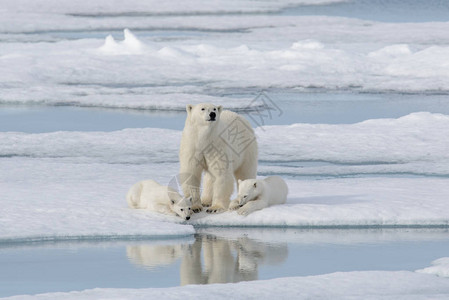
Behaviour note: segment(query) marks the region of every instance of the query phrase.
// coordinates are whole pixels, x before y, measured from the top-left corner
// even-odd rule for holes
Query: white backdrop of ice
[[[396,119],[377,119],[349,125],[307,124],[295,124],[288,126],[273,126],[261,127],[257,132],[261,142],[260,153],[261,159],[265,160],[293,161],[297,160],[310,161],[326,161],[338,163],[337,165],[302,169],[297,169],[278,167],[267,167],[266,171],[291,172],[298,174],[316,174],[343,175],[347,172],[364,173],[421,173],[437,175],[446,175],[449,159],[448,153],[449,145],[448,140],[443,137],[449,135],[449,117],[441,114],[415,113]],[[364,166],[359,166],[362,163],[368,164]]]
[[[317,276],[282,278],[259,281],[242,282],[233,284],[190,285],[181,287],[140,289],[109,289],[99,288],[78,292],[41,294],[33,296],[21,296],[11,297],[6,299],[92,299],[106,298],[111,299],[210,299],[211,295],[216,299],[271,299],[275,298],[290,299],[422,299],[446,299],[449,295],[448,279],[425,274],[406,271],[360,271],[358,272],[340,272]]]
[[[215,17],[205,18],[196,16],[180,20],[145,18],[145,20],[114,18],[109,25],[103,18],[96,18],[91,22],[102,22],[97,25],[74,20],[75,29],[69,22],[48,18],[56,23],[46,28],[34,30],[93,30],[92,26],[104,31],[105,40],[91,39],[64,40],[53,43],[23,43],[19,42],[3,43],[0,52],[0,68],[9,71],[0,74],[1,87],[6,91],[1,97],[0,102],[19,103],[72,104],[88,106],[165,109],[181,109],[189,102],[214,102],[236,108],[246,107],[252,98],[233,99],[222,92],[228,89],[302,88],[349,89],[368,91],[392,91],[425,92],[446,91],[449,84],[449,66],[445,63],[449,58],[448,38],[446,33],[449,29],[447,23],[398,24],[368,23],[358,20],[324,17],[276,17],[264,18],[257,16],[253,18],[229,17],[221,23]],[[157,22],[150,26],[183,30],[203,24],[206,31],[215,26],[219,30],[247,28],[247,32],[221,36],[220,34],[197,41],[193,39],[183,42],[144,41],[126,29],[123,41],[108,35],[108,31],[131,27],[134,21],[143,27],[142,22]],[[0,23],[8,35],[19,27],[9,28],[10,22]],[[264,36],[274,37],[279,40],[262,43]],[[339,28],[338,32],[328,33],[329,28]],[[115,29],[110,28],[111,24],[119,27]]]
[[[376,119],[354,124],[333,125],[325,124],[299,124],[257,127],[256,132],[260,149],[259,159],[264,163],[270,162],[278,164],[262,164],[261,171],[265,173],[280,172],[296,175],[316,175],[320,174],[341,175],[348,173],[409,173],[433,175],[449,175],[449,142],[446,138],[449,134],[449,115],[421,112],[412,114],[396,119]],[[156,162],[176,163],[178,159],[179,143],[182,131],[154,128],[129,129],[113,132],[57,132],[38,134],[31,134],[8,132],[1,132],[0,156],[48,157],[53,158],[78,159],[84,162],[95,161],[114,163],[133,163]],[[324,166],[319,165],[306,168],[279,166],[279,162],[296,162],[322,161],[332,163]]]

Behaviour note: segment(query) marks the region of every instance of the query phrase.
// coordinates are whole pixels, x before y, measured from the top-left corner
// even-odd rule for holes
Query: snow
[[[375,226],[447,226],[449,221],[449,211],[447,207],[448,183],[447,179],[434,179],[366,178],[360,179],[338,179],[308,182],[304,181],[287,181],[290,191],[287,204],[275,206],[253,213],[246,217],[239,216],[236,212],[226,212],[220,218],[203,214],[192,217],[192,224],[207,226],[282,226],[309,227],[352,227]]]
[[[101,47],[99,49],[100,52],[104,52],[106,54],[114,54],[118,55],[131,54],[139,54],[143,53],[144,49],[144,45],[136,38],[134,34],[132,34],[128,29],[124,29],[124,41],[117,43],[111,35],[106,37],[105,44]]]
[[[316,276],[283,278],[259,281],[243,282],[232,284],[191,285],[179,287],[167,288],[132,289],[109,289],[99,288],[77,292],[40,294],[32,296],[25,295],[12,297],[4,299],[96,299],[102,298],[113,299],[185,299],[189,298],[196,299],[210,299],[211,295],[216,299],[269,299],[273,298],[294,299],[432,299],[446,299],[449,295],[449,285],[447,279],[425,274],[406,271],[389,272],[385,271],[366,271],[362,272],[342,272]]]
[[[178,161],[179,143],[181,132],[173,130],[153,128],[145,129],[128,129],[112,132],[56,132],[36,134],[30,134],[14,132],[1,132],[0,156],[7,157],[57,158],[79,162],[130,163],[146,163],[150,162],[161,163],[173,163]]]
[[[412,114],[396,119],[374,119],[355,124],[345,125],[309,124],[295,124],[288,126],[268,126],[260,128],[257,132],[264,146],[260,147],[261,159],[271,161],[305,161],[330,162],[334,164],[309,168],[268,167],[265,172],[281,171],[288,174],[309,175],[316,173],[332,175],[369,174],[421,174],[446,176],[449,158],[447,151],[449,145],[445,137],[449,132],[449,119],[446,115],[421,112]],[[278,145],[286,145],[280,150]]]
[[[40,240],[126,238],[148,237],[161,238],[190,235],[194,233],[192,225],[182,225],[178,218],[128,209],[126,205],[125,196],[128,189],[132,184],[145,176],[143,170],[146,166],[140,167],[112,164],[73,162],[56,161],[51,158],[42,159],[22,158],[10,158],[1,160],[1,171],[2,208],[0,222],[0,241],[19,241]],[[159,164],[159,168],[164,166]]]
[[[156,109],[181,110],[188,103],[210,102],[225,104],[230,108],[244,109],[250,101],[251,97],[239,98],[227,96],[235,90],[277,88],[286,88],[338,90],[345,89],[368,92],[399,92],[430,93],[446,91],[449,84],[449,52],[447,32],[449,23],[384,23],[324,16],[273,16],[255,15],[250,18],[238,15],[213,16],[203,15],[146,17],[133,16],[132,10],[117,6],[117,17],[79,17],[70,14],[90,13],[83,5],[56,5],[51,9],[63,11],[49,14],[38,9],[31,10],[35,5],[25,0],[23,7],[7,0],[7,5],[0,13],[0,40],[7,40],[0,50],[0,68],[9,71],[0,74],[1,87],[7,91],[0,98],[0,103],[67,105],[140,109]],[[156,32],[175,32],[176,38],[157,38]],[[291,4],[260,1],[261,6]],[[28,22],[28,18],[40,18],[41,22]],[[98,9],[103,6],[98,2],[93,1]],[[84,31],[98,32],[91,36]],[[53,1],[45,1],[46,6]]]
[[[187,224],[176,218],[126,208],[125,195],[130,186],[139,180],[154,179],[162,184],[168,184],[178,172],[178,150],[181,131],[155,128],[129,129],[113,132],[58,132],[35,134],[0,132],[0,188],[2,192],[2,212],[0,220],[0,240],[113,237],[118,236],[156,236],[185,235],[194,233],[192,225],[209,226],[345,227],[378,226],[447,226],[449,222],[449,209],[447,205],[449,160],[447,135],[449,126],[449,116],[429,113],[414,113],[398,119],[376,119],[348,125],[304,124],[258,127],[256,131],[260,150],[260,173],[284,175],[290,188],[287,204],[270,207],[245,217],[229,211],[219,215],[195,214]],[[318,175],[322,180],[300,180],[302,176]],[[312,162],[312,165],[301,166],[302,162]],[[277,165],[288,164],[285,168]]]
[[[412,114],[396,119],[375,119],[353,124],[330,125],[326,124],[299,124],[257,127],[255,131],[259,145],[259,159],[263,162],[260,169],[262,173],[279,172],[289,175],[311,175],[315,174],[336,175],[348,175],[356,173],[375,174],[405,174],[445,176],[449,174],[449,142],[446,137],[449,133],[449,115],[421,112]],[[73,158],[113,163],[177,162],[181,131],[155,128],[129,129],[112,132],[57,132],[38,134],[30,134],[11,132],[1,132],[0,156],[8,157]],[[310,167],[295,166],[294,162],[318,162]],[[250,112],[246,117],[253,116]]]
[[[416,271],[422,273],[433,274],[442,277],[449,277],[449,257],[445,257],[436,260],[432,262],[432,266],[422,269]]]

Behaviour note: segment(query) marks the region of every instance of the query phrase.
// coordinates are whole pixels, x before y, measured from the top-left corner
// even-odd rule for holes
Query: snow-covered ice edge
[[[432,266],[422,269],[416,271],[422,273],[433,274],[442,277],[449,277],[449,257],[443,257],[432,262]]]
[[[160,234],[148,235],[140,234],[142,235],[124,234],[118,235],[114,234],[106,235],[68,235],[38,236],[40,235],[16,238],[0,238],[0,246],[5,247],[5,245],[12,246],[12,245],[16,246],[20,244],[24,244],[29,245],[29,244],[52,243],[58,243],[62,242],[65,243],[76,242],[76,243],[93,242],[137,241],[160,240],[167,240],[180,239],[192,236],[195,233],[185,229],[183,234],[182,230],[179,235],[175,234]]]
[[[133,289],[99,288],[81,291],[49,293],[34,295],[23,295],[4,298],[9,300],[46,299],[127,299],[212,299],[264,299],[406,299],[447,299],[449,295],[449,288],[448,279],[426,274],[407,271],[360,271],[358,272],[340,272],[315,276],[280,278],[268,280],[254,281],[231,284],[192,285],[178,287],[164,288]]]

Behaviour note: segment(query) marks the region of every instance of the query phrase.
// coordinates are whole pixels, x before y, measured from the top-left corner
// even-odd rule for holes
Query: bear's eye
[[[247,198],[247,195],[246,195],[242,198]]]
[[[203,111],[206,109],[204,108],[200,109]]]
[[[215,111],[216,111],[216,108],[212,109]]]
[[[191,208],[187,208],[190,210],[191,210]]]
[[[183,211],[185,210],[181,209],[179,210]]]

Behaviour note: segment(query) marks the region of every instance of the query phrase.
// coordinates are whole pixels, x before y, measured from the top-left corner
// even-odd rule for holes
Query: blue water
[[[167,287],[189,284],[201,284],[240,281],[295,276],[305,276],[341,272],[372,270],[407,270],[412,271],[430,266],[431,261],[448,255],[449,237],[447,229],[390,229],[336,230],[262,229],[245,229],[245,232],[231,229],[208,230],[193,237],[167,241],[145,241],[85,242],[71,243],[63,242],[20,244],[0,244],[0,297],[23,294],[31,294],[62,291],[73,291],[94,288],[134,288]],[[218,265],[214,265],[212,272],[207,273],[208,267],[204,256],[211,258],[218,256],[222,262]],[[195,261],[193,257],[201,258]]]
[[[283,15],[318,15],[335,16],[361,19],[374,21],[387,22],[445,22],[449,21],[449,1],[439,0],[350,0],[350,1],[339,3],[333,3],[325,5],[303,5],[287,9],[282,12]]]
[[[112,109],[90,108],[85,108],[70,106],[22,106],[0,105],[0,131],[14,131],[32,133],[37,133],[59,131],[113,131],[128,128],[143,128],[147,127],[177,129],[183,128],[184,125],[183,114],[176,112]]]
[[[297,92],[290,90],[267,91],[266,94],[276,106],[269,104],[268,108],[272,111],[247,112],[246,117],[254,127],[270,125],[287,125],[297,123],[347,124],[359,122],[369,119],[384,118],[398,118],[414,112],[424,111],[449,115],[449,95],[417,94],[377,94],[342,92]],[[0,131],[15,131],[31,133],[37,133],[57,131],[113,131],[128,128],[142,128],[149,127],[182,130],[184,126],[186,112],[169,111],[97,108],[91,108],[71,106],[23,106],[0,105]],[[248,98],[254,94],[246,94]]]

